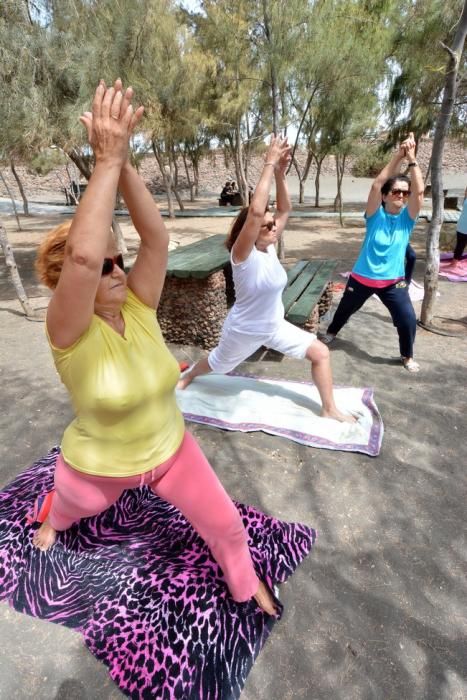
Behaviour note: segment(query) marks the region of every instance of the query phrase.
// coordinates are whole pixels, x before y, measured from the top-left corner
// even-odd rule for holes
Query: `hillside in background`
[[[42,177],[25,167],[18,165],[17,170],[29,198],[33,200],[64,202],[63,187],[69,184],[71,177],[77,177],[77,169],[72,164],[57,168]],[[214,150],[200,162],[200,176],[199,191],[200,195],[217,195],[226,180],[235,180],[235,170],[232,163],[226,160],[223,150]],[[467,147],[458,141],[447,142],[444,152],[444,167],[446,173],[467,173]],[[159,168],[155,159],[151,154],[142,159],[140,170],[150,190],[155,194],[162,194],[164,190]],[[428,166],[432,145],[431,138],[421,141],[417,157],[424,173]],[[249,164],[249,180],[252,185],[257,181],[262,163],[262,156],[253,156]],[[20,199],[17,185],[10,170],[5,167],[2,172],[16,199]],[[323,160],[322,175],[331,175],[335,173],[335,158],[331,156]],[[179,165],[179,180],[183,198],[188,198],[187,182],[182,161]],[[353,159],[349,157],[346,167],[346,174],[351,175]],[[296,154],[298,161],[303,165],[306,155],[303,151]],[[316,169],[313,163],[307,182],[313,181]],[[6,197],[7,193],[4,185],[0,181],[0,196]],[[293,168],[290,173],[295,174]]]

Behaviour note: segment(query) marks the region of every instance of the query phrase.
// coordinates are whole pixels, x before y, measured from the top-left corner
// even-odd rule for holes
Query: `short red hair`
[[[65,248],[72,221],[67,220],[50,231],[40,245],[38,251],[35,264],[36,271],[41,282],[49,288],[53,290],[56,288],[62,269],[65,257]]]

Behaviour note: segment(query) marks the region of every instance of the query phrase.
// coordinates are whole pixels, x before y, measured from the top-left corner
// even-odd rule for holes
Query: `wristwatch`
[[[418,166],[418,163],[415,161],[411,162],[409,162],[408,165],[409,168],[412,167]]]

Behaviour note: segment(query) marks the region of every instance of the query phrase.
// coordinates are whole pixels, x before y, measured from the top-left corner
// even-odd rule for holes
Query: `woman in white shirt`
[[[322,407],[321,416],[354,423],[354,417],[340,412],[334,401],[329,349],[314,335],[285,321],[281,294],[287,283],[287,275],[277,257],[275,246],[286,225],[291,208],[291,202],[286,182],[286,172],[290,159],[290,147],[286,139],[272,136],[261,175],[249,207],[243,209],[233,223],[225,246],[230,250],[236,301],[225,320],[220,341],[207,357],[199,361],[184,374],[179,383],[178,387],[184,390],[197,376],[211,372],[225,374],[232,370],[263,345],[289,356],[310,361],[312,377],[321,397]],[[274,215],[267,207],[273,179],[275,179],[277,207]]]

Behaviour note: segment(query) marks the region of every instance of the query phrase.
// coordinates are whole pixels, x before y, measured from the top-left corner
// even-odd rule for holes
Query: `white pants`
[[[316,335],[297,327],[283,319],[277,325],[271,334],[249,334],[237,331],[225,324],[223,328],[221,338],[217,347],[212,350],[208,357],[208,362],[211,369],[214,373],[225,374],[232,370],[262,346],[275,350],[296,359],[304,359],[309,348],[316,339]]]

